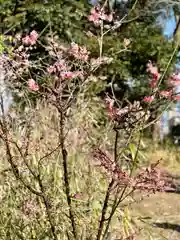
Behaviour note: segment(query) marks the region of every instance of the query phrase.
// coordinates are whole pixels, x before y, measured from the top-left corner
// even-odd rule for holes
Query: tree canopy
[[[103,33],[103,41],[102,54],[113,59],[112,63],[100,69],[98,73],[106,76],[106,81],[104,81],[104,87],[112,80],[121,87],[129,81],[133,80],[133,91],[130,93],[137,97],[143,93],[147,93],[147,82],[148,76],[146,70],[146,65],[149,60],[157,64],[161,72],[165,71],[167,65],[174,49],[176,41],[169,41],[163,37],[163,30],[162,25],[158,23],[158,18],[163,17],[163,13],[168,11],[170,5],[169,1],[164,2],[160,1],[133,1],[108,0],[110,1],[98,1],[107,4],[107,11],[115,11],[116,15],[116,19],[120,24],[114,31],[108,31],[107,27],[112,28],[111,23],[104,26]],[[39,1],[31,0],[1,0],[0,18],[1,26],[1,30],[3,34],[15,35],[20,32],[24,34],[28,33],[34,29],[39,32],[43,37],[51,32],[53,35],[57,35],[60,40],[68,43],[75,42],[87,46],[94,58],[99,56],[99,41],[102,29],[95,26],[87,20],[92,4],[89,4],[88,1],[54,0]],[[168,71],[172,71],[175,61],[175,57],[169,66]],[[124,46],[124,39],[129,39],[128,47]],[[37,52],[45,54],[43,48],[38,48]],[[177,3],[173,5],[177,13]]]

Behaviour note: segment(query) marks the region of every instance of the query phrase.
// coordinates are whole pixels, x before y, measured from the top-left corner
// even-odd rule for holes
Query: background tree
[[[24,34],[28,33],[35,28],[40,34],[44,33],[56,35],[64,43],[76,42],[80,44],[85,44],[90,49],[94,57],[99,56],[99,40],[103,40],[103,53],[105,52],[108,57],[114,59],[108,67],[102,67],[98,70],[100,74],[106,76],[106,80],[99,82],[107,90],[111,88],[107,88],[112,81],[122,90],[117,92],[117,98],[123,99],[125,91],[132,100],[137,99],[141,96],[147,94],[147,87],[148,75],[146,71],[146,63],[150,60],[158,65],[160,72],[164,71],[167,64],[173,51],[175,42],[170,42],[163,37],[163,30],[162,25],[158,23],[158,18],[168,14],[169,8],[172,2],[152,1],[137,1],[132,0],[126,1],[115,0],[103,1],[99,1],[107,4],[107,11],[111,10],[115,11],[115,21],[121,23],[114,31],[110,31],[101,38],[101,34],[100,30],[92,25],[87,19],[91,5],[86,1],[55,0],[51,1],[41,1],[1,0],[1,8],[0,12],[1,24],[1,32],[7,34],[14,35],[20,32]],[[47,54],[41,45],[34,51],[42,57]],[[172,71],[175,60],[174,58],[168,68],[167,74]],[[124,46],[124,38],[129,40],[128,46]],[[128,90],[127,83],[131,85],[131,91]],[[173,1],[173,6],[177,8],[177,3]],[[104,26],[111,28],[111,23]],[[103,35],[108,29],[104,28]]]

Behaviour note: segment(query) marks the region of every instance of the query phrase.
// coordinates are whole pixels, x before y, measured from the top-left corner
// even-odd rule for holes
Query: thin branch
[[[51,208],[50,202],[47,196],[46,196],[44,187],[42,183],[42,181],[40,175],[38,175],[38,182],[41,190],[43,202],[46,210],[46,215],[47,213],[48,220],[50,224],[52,235],[54,240],[58,240],[56,233],[55,226],[54,221],[53,223],[53,218],[50,210]]]
[[[63,162],[64,176],[65,190],[67,201],[69,208],[69,217],[71,222],[72,230],[73,235],[76,240],[78,239],[77,234],[76,226],[75,221],[75,219],[72,207],[72,203],[70,193],[70,186],[68,172],[68,167],[67,158],[68,154],[66,148],[65,150],[65,145],[64,138],[65,140],[64,129],[64,112],[61,106],[57,106],[58,112],[59,110],[60,118],[60,137],[59,135],[60,140],[61,154],[62,154]]]
[[[106,219],[106,214],[108,206],[108,204],[110,196],[111,189],[114,183],[114,180],[111,180],[111,182],[109,184],[106,194],[102,210],[101,217],[98,229],[98,231],[97,235],[96,240],[100,240],[102,235],[104,224],[104,223]]]
[[[103,207],[102,209],[101,218],[99,225],[97,237],[96,239],[99,240],[101,239],[102,232],[103,230],[104,224],[106,217],[107,210],[108,206],[109,198],[110,198],[110,194],[112,187],[114,183],[114,182],[113,178],[109,184],[106,194]],[[117,129],[113,129],[115,130],[115,134],[114,151],[114,162],[117,163],[118,154],[117,152],[118,148],[118,144],[119,132]]]
[[[117,160],[118,155],[117,151],[118,145],[118,141],[119,133],[118,129],[115,129],[115,138],[114,151],[114,162],[117,163],[117,161],[118,159]]]
[[[105,231],[103,237],[104,240],[108,232],[111,221],[114,214],[120,203],[124,201],[134,190],[131,191],[124,196],[125,193],[128,187],[128,185],[126,185],[123,189],[118,201],[117,197],[116,199],[115,199],[112,207],[111,212],[109,216]],[[130,176],[131,176],[134,169],[134,168],[138,154],[141,140],[142,135],[140,131],[140,136],[139,138],[138,145],[135,155],[133,162],[133,164],[131,170]]]

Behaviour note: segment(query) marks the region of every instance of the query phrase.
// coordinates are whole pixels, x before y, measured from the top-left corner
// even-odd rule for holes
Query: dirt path
[[[139,228],[143,227],[144,230],[142,232],[137,238],[139,240],[162,240],[166,239],[171,240],[180,240],[180,194],[168,193],[157,193],[145,198],[140,204],[136,203],[131,206],[131,210],[132,218],[138,227]]]

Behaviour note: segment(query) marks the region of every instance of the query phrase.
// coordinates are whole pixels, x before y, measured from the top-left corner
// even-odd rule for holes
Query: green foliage
[[[148,1],[131,1],[128,14],[121,26],[116,30],[108,32],[103,38],[103,55],[113,58],[113,62],[107,66],[101,68],[97,74],[105,75],[107,80],[103,82],[103,87],[96,86],[96,88],[106,88],[107,84],[112,81],[118,84],[122,89],[122,83],[126,83],[130,79],[134,79],[133,91],[129,92],[133,99],[136,95],[137,100],[143,94],[148,94],[147,88],[148,76],[146,70],[146,63],[150,60],[158,65],[160,72],[164,71],[168,63],[174,47],[174,43],[166,40],[163,36],[162,29],[155,23],[158,16],[158,9],[154,12],[153,4]],[[87,17],[91,7],[83,1],[59,0],[47,1],[23,0],[3,0],[1,4],[0,14],[2,31],[11,33],[13,35],[18,32],[24,32],[29,33],[32,29],[36,29],[43,37],[46,33],[56,35],[64,42],[70,42],[74,41],[87,47],[91,52],[91,56],[95,57],[99,57],[99,49],[100,29],[87,21]],[[36,54],[42,57],[47,54],[42,47],[38,46]],[[123,42],[125,38],[130,39],[131,43],[125,51]],[[173,61],[168,69],[167,74],[171,72],[175,59]],[[91,38],[85,34],[90,31],[94,34]],[[89,91],[95,91],[92,87]],[[121,11],[117,14],[122,14]],[[113,7],[113,0],[111,4]],[[118,11],[120,11],[120,5]]]
[[[71,40],[75,38],[79,38],[79,34],[81,33],[83,22],[83,18],[86,14],[87,9],[84,5],[84,1],[72,1],[68,0],[64,1],[45,1],[23,0],[25,1],[17,0],[18,1],[10,0],[6,0],[1,3],[1,7],[0,14],[2,24],[1,25],[3,32],[9,31],[13,32],[22,31],[27,31],[27,32],[33,28],[40,32],[48,27],[53,31],[67,39]]]
[[[11,52],[13,48],[9,46],[7,46],[7,42],[12,43],[12,38],[13,37],[9,36],[0,35],[0,54],[4,53],[5,52],[9,54],[11,54]]]

